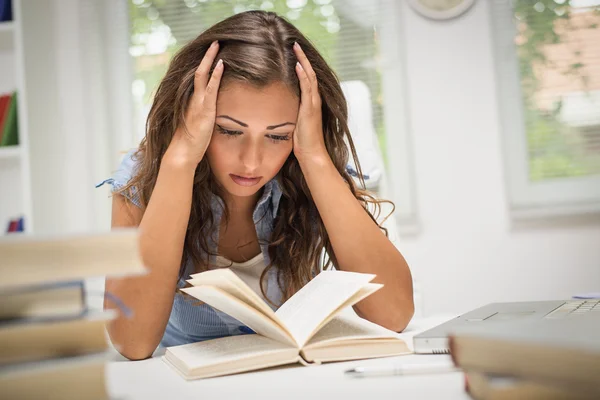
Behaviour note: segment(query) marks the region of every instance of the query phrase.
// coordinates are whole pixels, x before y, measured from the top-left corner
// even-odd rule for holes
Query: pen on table
[[[426,374],[441,373],[456,372],[461,370],[460,368],[448,363],[440,364],[430,363],[432,364],[407,364],[383,366],[372,366],[358,367],[344,371],[346,375],[354,377],[388,376],[395,375],[407,375]]]

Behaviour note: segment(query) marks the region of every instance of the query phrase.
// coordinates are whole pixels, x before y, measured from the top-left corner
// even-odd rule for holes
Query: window
[[[397,9],[394,0],[382,0],[367,2],[356,0],[281,0],[263,1],[241,0],[224,1],[220,0],[179,0],[175,1],[149,0],[131,0],[129,5],[131,32],[130,52],[134,66],[134,81],[132,87],[134,105],[135,143],[144,136],[145,121],[151,104],[153,93],[166,71],[170,59],[176,51],[211,25],[233,14],[252,9],[274,11],[285,17],[296,26],[313,42],[336,72],[341,81],[359,80],[365,83],[370,92],[374,128],[388,166],[395,174],[390,177],[393,193],[390,197],[397,203],[396,218],[402,221],[412,219],[414,204],[411,193],[411,172],[407,136],[404,117],[404,106],[399,94],[402,90],[402,73],[398,46]],[[385,126],[394,126],[394,136],[386,134]],[[385,157],[392,150],[395,157]]]
[[[547,215],[564,215],[600,211],[600,0],[493,0],[491,8],[498,83],[498,90],[509,194],[512,209],[517,216]]]

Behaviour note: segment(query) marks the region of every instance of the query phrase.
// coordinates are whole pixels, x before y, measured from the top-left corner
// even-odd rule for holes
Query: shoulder
[[[131,201],[136,206],[141,207],[141,201],[137,192],[137,188],[133,187],[126,191],[121,191],[131,180],[136,174],[138,165],[138,161],[136,157],[137,148],[126,153],[120,163],[117,169],[110,178],[108,178],[96,185],[96,187],[100,187],[105,184],[109,184],[113,193],[117,192],[121,194]]]

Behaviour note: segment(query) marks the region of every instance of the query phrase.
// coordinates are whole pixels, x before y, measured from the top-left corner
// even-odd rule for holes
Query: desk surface
[[[166,364],[160,357],[162,352],[158,352],[152,359],[133,362],[127,361],[119,356],[107,366],[107,383],[109,392],[114,399],[175,399],[222,398],[299,399],[330,398],[357,399],[427,399],[431,398],[458,399],[471,399],[464,391],[464,380],[462,372],[408,376],[377,377],[369,378],[351,378],[344,375],[345,370],[360,365],[371,365],[417,363],[435,363],[450,360],[448,355],[409,355],[379,359],[332,363],[306,367],[299,365],[277,367],[259,371],[202,380],[186,381]],[[449,319],[452,315],[446,315],[414,320],[401,335],[412,347],[412,336],[416,333]]]

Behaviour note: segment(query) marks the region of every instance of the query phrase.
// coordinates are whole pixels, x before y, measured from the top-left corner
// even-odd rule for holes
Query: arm
[[[108,332],[112,342],[122,355],[130,359],[141,359],[149,357],[160,342],[169,318],[175,292],[185,236],[191,205],[194,169],[188,168],[167,152],[162,162],[155,189],[145,212],[133,205],[123,195],[115,194],[113,198],[112,227],[139,226],[139,245],[142,261],[149,271],[146,276],[106,279],[106,290],[114,294],[133,310],[133,315],[130,319],[121,315],[109,325]],[[105,308],[113,307],[112,303],[105,301]]]
[[[188,133],[182,126],[177,129],[169,146],[162,159],[155,186],[145,211],[133,206],[122,195],[116,194],[113,200],[112,227],[139,226],[139,246],[142,260],[150,272],[145,276],[106,280],[106,289],[118,297],[134,311],[131,319],[120,316],[108,327],[109,336],[121,354],[132,360],[143,359],[151,356],[163,336],[170,314],[177,285],[177,280],[182,258],[186,233],[190,215],[195,171],[198,164],[202,159],[209,144],[214,126],[217,93],[223,70],[222,61],[217,64],[208,83],[208,73],[218,51],[218,45],[215,41],[206,54],[195,73],[193,94],[185,116],[185,126],[196,128]],[[105,302],[105,308],[111,307],[110,302]]]
[[[328,234],[341,271],[342,270],[376,274],[374,282],[384,284],[383,288],[354,306],[356,312],[361,316],[371,321],[394,331],[402,331],[411,319],[414,312],[412,279],[409,267],[401,254],[372,220],[353,195],[333,164],[327,153],[323,155],[304,159],[300,165]]]
[[[322,127],[321,104],[316,75],[301,48],[295,44],[294,50],[299,61],[296,68],[301,88],[301,102],[298,121],[294,135],[294,151],[330,239],[340,269],[355,272],[371,273],[377,276],[374,282],[385,284],[383,288],[354,306],[357,313],[368,320],[395,331],[402,331],[408,324],[414,313],[412,279],[409,267],[401,254],[371,219],[361,205],[352,194],[343,178],[338,172],[328,154],[324,142]]]

